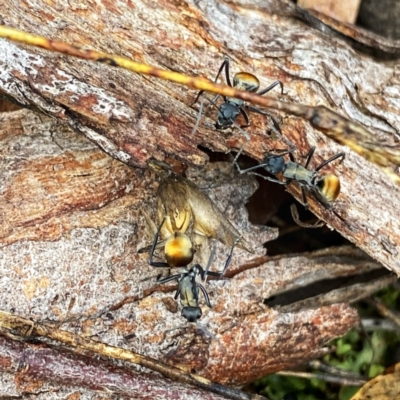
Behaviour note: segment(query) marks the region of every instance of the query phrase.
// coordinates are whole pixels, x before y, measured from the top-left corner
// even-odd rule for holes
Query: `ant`
[[[232,125],[238,128],[243,133],[247,140],[251,140],[248,136],[241,128],[249,127],[251,124],[246,110],[269,116],[271,115],[267,112],[246,104],[244,100],[223,96],[224,101],[218,109],[218,118],[215,124],[216,129],[224,130],[232,126]],[[233,78],[233,86],[230,78],[229,65],[230,61],[228,57],[226,57],[221,65],[214,81],[216,82],[223,69],[225,70],[225,77],[228,85],[236,89],[251,92],[255,92],[259,95],[262,95],[270,91],[278,85],[281,87],[281,94],[283,94],[283,86],[282,82],[278,80],[272,83],[271,85],[257,93],[260,86],[260,81],[255,75],[245,72],[236,73]],[[246,124],[240,126],[235,123],[235,121],[241,112],[245,120]],[[193,133],[197,130],[197,127],[200,120],[202,110],[203,102],[202,102],[200,107],[198,119],[197,119]],[[205,92],[201,89],[192,105],[196,103],[201,95]],[[210,102],[213,106],[220,95],[219,94]],[[273,120],[274,126],[277,127],[277,123]]]
[[[181,305],[183,306],[181,314],[188,322],[196,322],[202,315],[202,311],[198,304],[199,300],[199,289],[203,293],[207,306],[211,308],[211,304],[205,287],[196,281],[198,275],[204,282],[207,276],[220,277],[224,275],[231,262],[233,251],[236,241],[231,249],[222,272],[216,272],[208,271],[212,262],[213,254],[210,257],[205,271],[198,263],[186,271],[156,281],[161,284],[174,280],[178,281],[178,289],[174,297],[175,301],[180,294]],[[185,267],[192,262],[195,251],[191,241],[186,234],[179,232],[175,232],[166,240],[165,247],[165,256],[168,262],[154,262],[153,258],[159,235],[165,220],[164,218],[154,238],[148,262],[151,266],[159,268],[180,267]]]
[[[317,147],[313,146],[306,155],[306,161],[304,166],[294,161],[293,153],[294,149],[286,150],[278,155],[274,154],[268,154],[259,165],[243,170],[240,169],[237,160],[244,148],[243,145],[233,162],[238,170],[241,174],[248,172],[261,177],[266,180],[280,184],[286,185],[295,180],[301,188],[302,192],[302,205],[308,210],[308,204],[306,196],[306,188],[315,194],[317,198],[326,208],[330,208],[330,202],[334,201],[338,196],[340,192],[340,181],[338,177],[332,174],[319,177],[318,172],[324,167],[335,160],[341,158],[340,163],[345,159],[345,152],[340,152],[318,165],[314,170],[308,169],[310,161]],[[268,177],[251,171],[262,168],[273,175],[281,173],[286,180],[282,181],[275,178]],[[291,161],[286,161],[283,156],[288,154]]]

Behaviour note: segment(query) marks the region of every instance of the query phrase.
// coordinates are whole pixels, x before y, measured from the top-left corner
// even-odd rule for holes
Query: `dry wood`
[[[277,78],[285,84],[285,100],[307,104],[323,104],[366,126],[387,144],[396,143],[399,127],[399,111],[396,99],[399,94],[398,78],[394,67],[359,54],[336,38],[332,40],[284,15],[292,11],[288,4],[273,1],[253,5],[210,2],[184,3],[167,3],[155,13],[146,2],[116,7],[93,5],[69,9],[62,1],[52,6],[44,2],[37,2],[35,7],[21,9],[21,3],[13,0],[1,15],[4,23],[49,37],[132,57],[155,65],[192,74],[214,76],[224,55],[230,54],[234,71],[247,70],[260,77],[263,88]],[[195,110],[188,108],[196,94],[172,84],[142,77],[103,65],[98,65],[1,42],[3,69],[0,79],[0,89],[24,104],[29,104],[67,122],[115,157],[127,163],[144,166],[149,158],[163,159],[167,154],[198,166],[208,158],[196,147],[200,144],[214,151],[227,151],[243,144],[243,136],[237,132],[216,132],[207,118],[195,137],[188,136],[195,121]],[[397,217],[399,189],[378,169],[349,150],[345,149],[348,158],[336,171],[341,177],[342,193],[334,208],[339,217],[311,201],[311,207],[316,214],[391,270],[400,272],[398,249],[400,229]],[[299,148],[299,154],[304,154],[312,144],[318,147],[316,163],[338,151],[339,147],[298,118],[286,114],[281,123],[282,133]],[[246,151],[259,160],[267,150],[287,145],[267,136],[268,126],[263,117],[251,114],[253,126],[248,129],[252,139]],[[92,15],[102,15],[104,19],[96,24],[90,23]],[[291,186],[290,191],[298,195],[296,188]]]
[[[196,327],[186,325],[170,300],[173,286],[158,287],[154,282],[158,272],[148,266],[146,256],[137,255],[137,250],[149,242],[141,207],[150,213],[155,211],[156,178],[149,170],[130,168],[100,151],[97,146],[128,164],[143,167],[150,158],[162,160],[167,155],[197,166],[204,164],[208,157],[197,146],[223,152],[241,147],[244,138],[238,131],[215,132],[212,119],[204,118],[195,137],[190,136],[197,112],[189,107],[195,95],[187,89],[106,66],[86,62],[0,41],[0,89],[18,101],[55,118],[23,111],[1,116],[2,175],[0,204],[2,249],[0,310],[14,309],[17,314],[39,320],[75,319],[66,326],[86,336],[98,336],[103,341],[185,367],[215,381],[241,384],[321,354],[321,346],[331,338],[341,334],[358,321],[355,311],[345,304],[323,305],[291,312],[263,307],[262,300],[287,288],[293,288],[338,274],[350,275],[379,266],[364,256],[346,249],[271,259],[265,258],[260,244],[277,236],[274,230],[258,230],[249,225],[243,204],[256,187],[254,179],[229,172],[227,181],[208,192],[257,252],[254,257],[243,251],[235,251],[230,280],[208,282],[213,310],[203,309],[204,316]],[[231,55],[233,72],[244,70],[257,74],[264,87],[278,78],[285,84],[284,100],[328,107],[370,128],[383,141],[395,144],[399,130],[399,81],[394,67],[359,54],[343,43],[306,28],[303,24],[285,15],[275,16],[268,1],[264,10],[252,5],[203,1],[192,3],[167,1],[157,9],[147,2],[81,4],[37,2],[26,7],[13,0],[0,10],[2,23],[52,38],[130,57],[165,68],[213,78],[225,54]],[[398,190],[378,168],[346,148],[339,147],[300,119],[282,114],[281,131],[304,154],[313,144],[318,146],[315,163],[343,149],[346,153],[345,163],[333,168],[342,180],[342,193],[333,207],[337,215],[310,200],[311,210],[387,267],[399,274],[398,244],[400,237]],[[270,137],[266,119],[251,113],[252,126],[247,130],[252,139],[245,152],[260,160],[267,150],[287,147],[284,141]],[[215,270],[219,268],[229,249],[220,245]],[[73,298],[76,302],[67,317],[68,305]],[[217,174],[211,172],[208,187]],[[77,133],[83,133],[93,144]],[[298,194],[294,186],[288,190]]]
[[[298,5],[301,7],[310,9],[318,11],[331,17],[339,21],[345,22],[349,23],[354,24],[357,18],[358,12],[360,5],[361,0],[350,0],[345,3],[339,0],[334,1],[330,0],[299,0]]]
[[[204,186],[215,185],[207,192],[257,250],[255,256],[238,248],[228,275],[232,279],[207,282],[213,309],[203,308],[203,317],[197,326],[185,323],[171,298],[175,285],[156,286],[158,271],[147,265],[147,255],[138,255],[137,250],[147,244],[146,225],[141,209],[145,209],[155,217],[157,184],[153,173],[130,168],[106,155],[82,136],[78,136],[56,120],[24,110],[2,115],[2,194],[0,204],[2,220],[1,308],[40,321],[68,322],[67,327],[87,336],[98,336],[102,341],[181,366],[216,381],[241,384],[267,373],[321,354],[321,346],[329,339],[343,333],[358,320],[356,312],[345,304],[331,305],[315,301],[311,308],[286,312],[265,308],[262,300],[286,288],[291,289],[332,276],[349,275],[379,267],[360,253],[347,249],[290,257],[266,258],[260,244],[276,237],[276,230],[249,226],[243,203],[257,186],[251,176],[232,176],[232,164],[217,163],[200,175],[188,171],[191,178]],[[214,268],[219,269],[228,252],[228,247],[219,244]],[[212,176],[218,176],[220,180],[215,183]]]
[[[40,344],[19,342],[0,336],[0,363],[3,367],[2,371],[15,372],[20,391],[38,395],[46,393],[51,393],[52,387],[44,384],[48,380],[59,385],[84,387],[94,390],[99,393],[112,395],[130,399],[135,392],[135,399],[142,399],[165,398],[172,395],[177,399],[199,399],[220,400],[224,398],[213,394],[180,385],[164,379],[157,375],[145,373],[103,362],[90,357],[72,353],[60,348],[53,348]]]
[[[400,367],[399,363],[388,368],[383,374],[377,376],[366,383],[350,400],[367,400],[373,398],[385,400],[389,400],[399,398],[400,394],[400,387],[399,383],[400,373],[399,374]]]
[[[134,392],[136,398],[144,399],[172,397],[177,399],[196,398],[218,399],[225,398],[236,400],[261,400],[265,397],[245,393],[235,389],[208,381],[202,377],[130,351],[105,344],[97,340],[93,340],[56,328],[50,324],[37,323],[0,310],[0,363],[5,371],[13,371],[18,373],[18,381],[28,381],[28,385],[39,387],[43,385],[36,380],[50,380],[57,384],[80,386],[125,397],[131,397]],[[100,357],[106,357],[114,361],[126,361],[130,368],[117,367],[111,363],[95,361]],[[73,346],[74,352],[68,351],[61,347],[48,346],[44,342],[49,342],[48,338],[65,346]],[[164,377],[155,374],[141,373],[139,366],[161,373]],[[91,357],[80,354],[91,352]],[[14,343],[10,342],[9,338],[13,339]]]

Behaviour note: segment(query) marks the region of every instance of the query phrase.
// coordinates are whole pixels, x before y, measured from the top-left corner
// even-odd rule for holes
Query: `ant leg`
[[[225,75],[227,84],[232,87],[232,84],[230,78],[229,65],[230,61],[229,57],[225,56],[224,61],[221,66],[215,79],[215,83],[217,80],[219,75],[224,67],[225,67]]]
[[[138,254],[146,253],[151,251],[153,244],[149,244],[151,245],[148,245],[139,249],[138,252]],[[155,249],[159,249],[160,248],[164,245],[165,245],[166,239],[158,241],[158,242]]]
[[[232,259],[233,252],[234,248],[237,243],[241,238],[240,236],[234,243],[229,254],[224,266],[223,270],[220,273],[221,276],[223,276],[231,263]]]
[[[215,247],[214,245],[211,251],[207,265],[205,270],[203,270],[199,265],[200,269],[199,267],[200,274],[202,281],[206,282],[206,278],[209,273],[209,269],[210,269],[212,263],[215,256]]]
[[[259,108],[248,105],[244,106],[250,111],[271,117],[272,119],[272,115],[266,111],[259,109]]]
[[[233,161],[233,163],[236,167],[237,169],[240,173],[241,174],[243,173],[237,161],[240,156],[241,155],[243,151],[245,146],[246,146],[247,142],[245,142],[242,146],[239,151],[236,155]]]
[[[248,143],[249,140],[250,142],[250,136],[243,130],[241,129],[244,128],[249,127],[251,124],[248,115],[245,110],[241,107],[239,107],[240,112],[243,116],[246,122],[245,125],[238,125],[233,121],[232,125],[237,128],[238,128],[240,132],[244,135]]]
[[[165,218],[164,218],[158,229],[156,234],[151,248],[150,255],[148,262],[148,264],[154,267],[169,267],[168,263],[162,262],[154,262],[153,259],[155,250],[158,240],[159,234],[163,225],[165,221]]]
[[[246,123],[245,125],[241,125],[240,127],[242,128],[249,127],[251,124],[249,120],[248,114],[246,112],[242,107],[238,108],[240,109],[240,113],[242,114],[245,119]]]
[[[181,291],[182,290],[178,289],[175,294],[174,299],[175,300],[177,300],[181,292]]]
[[[304,167],[305,168],[307,169],[308,165],[309,165],[310,161],[311,160],[316,149],[316,147],[314,146],[312,146],[309,151],[306,155],[306,157],[305,155],[306,161]]]
[[[268,126],[269,127],[270,127],[272,132],[273,132],[279,136],[285,139],[286,143],[291,144],[293,148],[295,146],[289,142],[282,134],[280,127],[278,123],[275,119],[275,118],[271,116],[270,118],[272,122],[272,127],[269,123]]]
[[[229,74],[229,57],[225,57],[225,58],[219,69],[219,70],[214,80],[214,82],[217,82],[219,76],[224,68],[225,68],[225,75],[226,81],[228,86],[232,87],[232,85]],[[210,104],[213,106],[220,95],[219,94],[214,97]],[[226,101],[226,97],[224,97],[225,102]]]
[[[158,279],[157,282],[159,284],[163,284],[173,280],[175,280],[179,281],[181,279],[182,275],[182,273],[180,273],[162,279]]]
[[[219,273],[217,273],[221,276],[223,276],[228,268],[232,260],[233,251],[235,246],[236,246],[237,242],[241,240],[241,236],[240,235],[235,241],[226,260],[223,270]]]
[[[232,87],[231,81],[229,75],[229,57],[225,57],[223,62],[220,67],[216,76],[214,80],[216,83],[223,69],[225,69],[225,75],[226,81],[228,86]],[[214,97],[215,98],[209,103],[213,105],[220,95],[218,95]],[[224,96],[224,98],[226,102],[226,98]],[[205,90],[201,91],[204,92],[204,91]],[[197,98],[196,101],[198,98],[197,96]]]
[[[203,281],[205,276],[207,276],[220,277],[224,275],[230,264],[232,259],[233,251],[237,243],[241,240],[241,236],[235,240],[235,241],[226,260],[224,267],[222,271],[218,272],[209,271],[209,264],[206,269],[206,270],[201,273]]]
[[[246,138],[246,142],[249,142],[250,140],[250,136],[242,129],[241,128],[239,125],[234,122],[232,122],[232,126],[233,126],[239,130],[244,136]]]
[[[291,156],[291,161],[295,161],[294,160],[294,158],[292,159],[293,155],[291,154],[297,149],[295,148],[291,148],[286,150],[280,149],[274,149],[274,151],[273,152],[269,152],[268,154],[274,156],[280,156],[289,155],[290,158]]]
[[[196,285],[202,292],[204,296],[207,306],[210,308],[212,307],[210,301],[209,296],[207,292],[203,286],[201,284],[197,283],[196,284]]]
[[[215,272],[209,271],[209,268],[211,264],[209,260],[207,267],[205,271],[200,271],[201,276],[203,281],[207,275],[210,276],[220,277],[223,276],[230,264],[232,259],[233,250],[237,243],[240,239],[240,238],[236,239],[232,247],[224,266],[223,270],[220,272]],[[196,282],[196,285],[202,292],[204,296],[207,306],[211,308],[211,306],[208,294],[204,287],[200,284]],[[213,252],[211,256],[210,255],[210,260],[213,259],[214,250],[213,248]]]
[[[227,84],[232,87],[232,85],[229,76],[229,59],[230,58],[226,57],[225,58],[219,69],[219,70],[214,80],[214,82],[216,82],[223,69],[225,68],[225,72]],[[195,101],[192,104],[192,106],[197,102],[199,98],[204,92],[204,90],[201,90],[196,97]],[[212,100],[215,101],[216,99]]]
[[[194,101],[191,106],[192,106],[197,102],[199,98],[204,92],[204,90],[201,90],[197,95]]]
[[[202,115],[203,115],[203,110],[205,98],[202,98],[202,99],[197,116],[196,121],[191,133],[191,136],[193,136],[196,132],[200,123]],[[210,101],[206,108],[207,109],[211,106],[218,108],[215,104],[216,100],[221,96],[218,94]],[[195,101],[192,105],[192,106],[196,103],[198,99],[200,94],[205,91],[201,91],[198,96],[197,96]],[[226,98],[224,96],[224,98],[226,102]]]
[[[214,106],[218,108],[218,106],[215,106],[216,100],[222,95],[218,94],[210,101],[210,102],[207,107],[207,108],[211,106]],[[224,100],[226,101],[226,99],[224,96]]]
[[[302,204],[307,211],[309,207],[306,195],[306,191],[304,186],[301,186],[302,196]]]
[[[261,114],[261,115],[265,115],[271,118],[271,119],[273,123],[273,128],[272,130],[279,135],[282,136],[282,133],[280,129],[279,125],[273,116],[274,115],[272,115],[266,111],[264,111],[252,106],[247,105],[244,107],[250,111]]]
[[[321,163],[315,170],[316,171],[318,171],[325,166],[335,160],[339,158],[341,158],[340,163],[345,159],[345,153],[343,152],[339,152],[341,153],[338,153],[327,160]]]
[[[278,80],[274,82],[269,86],[265,89],[264,89],[257,93],[255,94],[262,95],[270,91],[278,85],[280,85],[281,89],[281,94],[283,94],[283,85],[281,81]]]
[[[251,124],[249,120],[249,118],[245,110],[240,107],[239,108],[240,112],[243,116],[245,118],[246,124],[244,125],[240,125],[240,126],[233,121],[232,122],[232,126],[233,126],[239,130],[244,136],[245,137],[247,142],[251,141],[250,140],[250,136],[241,128],[244,128],[250,126]],[[224,96],[224,98],[226,102],[226,98]]]
[[[204,90],[201,90],[198,95],[197,95],[195,100],[192,104],[191,106],[192,106],[197,102],[199,98],[204,92]],[[211,101],[208,107],[211,105],[214,105],[216,100],[217,100],[220,95],[219,94],[215,96]]]
[[[296,205],[293,203],[290,208],[291,210],[291,214],[293,219],[296,223],[298,225],[304,228],[319,228],[325,225],[325,224],[323,221],[319,220],[315,223],[313,224],[304,223],[300,220],[298,211]]]

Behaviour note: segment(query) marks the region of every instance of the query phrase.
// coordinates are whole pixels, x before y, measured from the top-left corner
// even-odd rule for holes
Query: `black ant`
[[[178,289],[174,298],[176,300],[180,294],[181,305],[183,306],[181,314],[188,322],[196,322],[202,315],[202,311],[198,304],[199,300],[199,288],[203,294],[207,305],[210,309],[211,306],[208,294],[204,286],[196,281],[197,276],[201,277],[203,282],[207,276],[219,277],[223,276],[230,264],[235,243],[232,247],[229,255],[221,272],[215,272],[209,271],[213,256],[212,254],[205,270],[198,264],[195,265],[186,271],[156,281],[161,284],[174,280],[178,281]],[[153,258],[159,235],[165,218],[158,229],[153,242],[148,263],[154,267],[168,268],[171,267],[185,267],[192,262],[195,250],[193,248],[192,242],[186,234],[178,232],[174,232],[166,241],[165,246],[165,256],[168,262],[154,262]]]
[[[239,129],[249,141],[248,135],[240,128],[249,127],[251,124],[246,110],[269,116],[271,115],[267,112],[246,104],[244,100],[223,96],[224,102],[218,109],[218,118],[215,124],[216,129],[224,130],[233,125]],[[233,86],[230,78],[229,67],[229,58],[226,56],[215,78],[215,83],[224,68],[225,72],[225,77],[228,85],[236,89],[251,92],[257,92],[260,86],[260,81],[255,75],[245,72],[236,73],[233,78]],[[270,91],[279,84],[281,88],[281,94],[283,94],[283,85],[281,81],[277,80],[270,85],[256,94],[262,95]],[[242,114],[247,124],[239,126],[235,122],[240,113]],[[199,98],[204,92],[202,89],[198,94],[193,104],[193,105],[197,102]],[[192,132],[196,132],[200,118],[199,116]],[[216,95],[210,104],[214,105],[220,95]],[[201,116],[203,102],[201,104],[199,114]],[[277,123],[273,120],[275,127],[277,127]]]
[[[345,157],[345,152],[340,152],[320,164],[313,170],[307,169],[311,159],[317,147],[313,146],[306,155],[306,161],[304,167],[295,161],[292,153],[293,149],[285,151],[279,154],[268,154],[259,165],[243,170],[240,169],[237,160],[243,150],[244,145],[238,153],[233,161],[238,170],[241,174],[248,172],[261,177],[266,180],[280,184],[286,185],[295,180],[300,185],[302,192],[302,205],[308,210],[308,204],[306,196],[306,189],[310,190],[315,194],[318,199],[326,208],[330,208],[329,203],[335,200],[338,196],[340,192],[340,181],[338,177],[332,174],[319,177],[318,172],[324,167],[335,160],[341,158],[341,163]],[[287,179],[283,181],[253,172],[255,169],[263,168],[274,176],[280,173]],[[283,155],[289,155],[290,161],[284,159]]]

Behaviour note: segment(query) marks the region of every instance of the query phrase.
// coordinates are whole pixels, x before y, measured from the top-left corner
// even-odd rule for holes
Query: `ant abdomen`
[[[183,233],[178,232],[174,232],[168,239],[165,244],[165,256],[168,263],[171,267],[184,267],[191,263],[193,259],[195,251],[191,241],[187,235]]]
[[[320,194],[329,202],[333,202],[339,196],[340,192],[340,181],[337,176],[332,174],[328,174],[320,179],[316,182],[316,186]]]
[[[249,73],[244,72],[240,72],[236,74],[235,73],[233,80],[233,87],[239,90],[247,91],[250,92],[254,92],[258,90],[260,86],[260,82],[258,78],[254,75]]]

